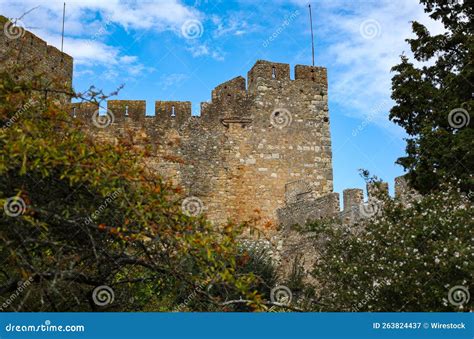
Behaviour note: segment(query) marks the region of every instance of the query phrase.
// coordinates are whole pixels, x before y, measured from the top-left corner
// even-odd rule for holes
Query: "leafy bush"
[[[203,291],[195,296],[200,302],[222,309],[219,305],[230,294],[240,294],[251,300],[258,300],[256,291],[249,290],[253,277],[247,274],[235,275],[237,248],[235,243],[241,227],[228,225],[219,229],[213,226],[203,217],[191,217],[182,212],[180,190],[152,174],[145,166],[141,153],[124,143],[113,145],[96,141],[83,132],[83,126],[69,115],[56,98],[44,99],[44,90],[26,77],[16,76],[21,70],[5,69],[0,75],[0,200],[3,212],[0,218],[0,304],[2,310],[21,311],[34,311],[147,310],[162,311],[175,310],[180,298],[179,294],[190,294],[199,286],[211,280],[221,285],[221,296]],[[12,297],[21,281],[31,281],[30,286],[13,301]],[[100,92],[93,91],[87,100],[100,101],[107,97]],[[106,295],[93,292],[105,286],[111,288]],[[93,301],[101,297],[106,297],[104,307]]]
[[[473,211],[471,203],[466,196],[446,185],[442,191],[431,193],[406,206],[395,200],[385,199],[382,215],[364,221],[358,226],[344,227],[340,226],[321,228],[320,236],[329,239],[321,250],[321,258],[315,266],[313,274],[322,287],[319,292],[321,299],[317,311],[447,311],[472,310],[472,303],[456,305],[449,301],[448,295],[451,289],[451,298],[458,299],[467,295],[453,295],[455,286],[463,286],[465,292],[471,286],[473,269],[472,258],[473,253],[472,242]]]

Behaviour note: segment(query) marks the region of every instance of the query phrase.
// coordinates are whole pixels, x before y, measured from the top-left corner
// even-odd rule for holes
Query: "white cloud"
[[[181,24],[190,19],[198,19],[201,15],[198,11],[175,0],[158,0],[143,2],[112,0],[103,1],[93,0],[83,0],[79,1],[68,1],[66,7],[66,26],[71,29],[70,34],[84,34],[88,28],[83,22],[92,22],[93,26],[95,21],[103,21],[108,20],[127,29],[152,29],[160,31],[171,30],[179,31]],[[39,23],[47,24],[47,28],[60,33],[63,7],[63,1],[53,0],[46,1],[26,0],[15,2],[1,0],[0,4],[2,12],[14,17],[18,17],[27,10],[39,6],[33,12],[25,17],[34,24]],[[54,27],[53,22],[59,23]],[[97,16],[98,11],[101,15]]]
[[[327,66],[331,84],[330,95],[331,99],[343,108],[347,115],[365,120],[369,118],[379,126],[386,127],[401,137],[400,131],[388,120],[388,112],[391,105],[382,110],[375,109],[383,103],[391,102],[391,79],[393,75],[390,71],[392,67],[400,62],[399,56],[403,53],[411,56],[410,47],[404,40],[413,36],[410,21],[416,20],[425,24],[432,33],[436,34],[444,31],[441,23],[431,20],[424,11],[424,7],[416,1],[410,0],[386,1],[350,1],[337,0],[331,1],[312,2],[313,13],[317,13],[315,21],[315,38],[324,41],[325,46],[324,50],[317,54],[317,63]],[[308,1],[292,0],[292,3],[302,6],[307,6]]]
[[[239,36],[250,32],[253,28],[249,27],[249,24],[242,18],[246,16],[244,15],[235,13],[230,16],[228,20],[214,14],[211,18],[212,23],[216,26],[213,32],[214,39],[215,38],[230,36]]]
[[[110,78],[117,76],[122,71],[135,76],[146,70],[151,70],[140,63],[137,56],[122,54],[121,47],[106,44],[105,39],[112,31],[115,26],[120,26],[127,30],[152,30],[160,32],[166,30],[170,30],[179,33],[182,23],[190,19],[200,18],[200,13],[176,0],[156,0],[152,2],[127,2],[116,0],[103,1],[93,0],[83,0],[79,1],[67,1],[66,10],[64,51],[74,57],[75,66],[84,67],[90,67],[101,66],[106,68]],[[61,48],[61,41],[63,2],[55,0],[45,1],[26,0],[15,2],[0,0],[0,13],[12,18],[19,18],[27,11],[34,8],[34,10],[23,16],[22,21],[28,29],[57,48]],[[213,56],[214,52],[209,52],[205,55]],[[79,74],[85,74],[82,68]]]
[[[136,56],[132,56],[127,55],[120,57],[120,63],[128,64],[136,62],[138,58]]]
[[[189,78],[190,77],[186,74],[182,73],[175,73],[171,74],[162,75],[159,81],[158,84],[163,90],[165,90],[169,88],[176,88]]]
[[[224,60],[224,55],[220,49],[211,49],[207,43],[202,43],[200,44],[193,44],[189,45],[186,49],[190,52],[193,57],[196,57],[209,56],[218,61],[220,61]]]

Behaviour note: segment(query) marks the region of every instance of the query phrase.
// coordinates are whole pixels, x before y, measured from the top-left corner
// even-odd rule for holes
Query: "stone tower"
[[[229,219],[241,221],[258,216],[265,221],[276,221],[276,210],[287,202],[310,197],[316,198],[332,192],[333,186],[332,161],[327,95],[328,93],[326,68],[296,65],[294,80],[290,78],[290,65],[259,60],[248,73],[247,80],[240,76],[219,85],[212,91],[211,101],[201,103],[201,116],[191,116],[191,102],[155,101],[155,116],[145,116],[146,102],[138,100],[114,100],[108,102],[107,108],[114,118],[114,123],[101,129],[95,128],[100,137],[118,140],[118,136],[131,138],[130,142],[135,145],[152,146],[153,154],[147,162],[152,168],[185,188],[187,195],[199,198],[203,203],[204,210],[212,221],[223,222]],[[87,104],[73,104],[74,115],[89,122],[97,108]]]

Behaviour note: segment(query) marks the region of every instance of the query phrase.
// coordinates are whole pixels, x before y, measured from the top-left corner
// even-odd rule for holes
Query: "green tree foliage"
[[[321,238],[326,239],[325,247],[317,249],[322,253],[320,259],[315,266],[314,276],[321,285],[319,290],[320,300],[317,310],[330,311],[381,311],[385,312],[408,311],[447,311],[472,310],[472,291],[470,304],[462,303],[456,305],[450,302],[448,297],[451,289],[451,297],[456,303],[463,295],[455,294],[452,289],[456,286],[468,289],[472,284],[472,273],[474,269],[472,259],[473,248],[472,244],[473,210],[468,198],[455,189],[443,186],[443,190],[426,195],[412,201],[408,206],[396,200],[385,199],[383,203],[383,214],[363,221],[358,225],[345,226],[335,223],[317,223],[311,227],[319,230]]]
[[[391,69],[396,73],[392,80],[392,97],[396,103],[390,113],[390,119],[405,129],[408,135],[406,150],[406,156],[399,158],[397,162],[409,171],[409,178],[413,187],[424,193],[438,189],[443,177],[459,179],[462,190],[466,192],[474,189],[472,174],[474,166],[474,156],[472,152],[474,145],[473,119],[472,115],[474,86],[474,27],[473,23],[474,7],[471,1],[421,0],[431,18],[440,21],[445,29],[445,33],[432,36],[425,26],[417,22],[412,22],[412,28],[416,38],[407,40],[411,47],[416,63],[411,62],[407,56],[401,56],[401,63]]]
[[[4,69],[0,75],[0,201],[2,211],[0,218],[0,308],[11,311],[80,311],[101,310],[116,311],[139,310],[165,311],[174,310],[181,299],[197,291],[194,298],[200,301],[199,310],[222,310],[221,303],[231,295],[252,301],[253,309],[258,309],[260,297],[255,290],[250,290],[255,276],[248,272],[238,273],[237,237],[241,228],[235,225],[213,226],[203,217],[191,217],[182,212],[180,191],[149,171],[142,160],[143,153],[120,142],[116,145],[97,142],[83,131],[84,126],[70,116],[56,98],[45,100],[44,93],[31,76],[18,76],[20,69],[13,69]],[[113,292],[113,303],[110,293],[94,294],[98,286],[109,286]],[[107,96],[95,91],[88,100],[103,100]],[[16,292],[22,281],[32,281],[17,297]],[[195,288],[209,284],[220,287],[213,290]],[[94,297],[106,304],[101,306],[94,302]]]

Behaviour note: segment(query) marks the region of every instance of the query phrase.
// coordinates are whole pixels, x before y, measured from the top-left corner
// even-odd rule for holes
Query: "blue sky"
[[[210,100],[210,92],[215,86],[238,75],[244,76],[258,58],[291,64],[311,64],[311,45],[307,1],[251,1],[247,0],[233,1],[179,1],[175,0],[129,1],[84,0],[80,1],[66,1],[65,51],[75,58],[74,85],[76,91],[82,91],[92,85],[110,92],[122,84],[126,85],[116,99],[147,100],[147,114],[153,115],[154,100],[191,100],[193,105],[193,114],[199,114],[199,102]],[[329,68],[329,103],[333,148],[334,190],[341,193],[344,188],[365,187],[357,171],[361,167],[389,182],[393,193],[393,178],[404,173],[401,167],[394,164],[395,159],[404,153],[403,131],[388,120],[388,112],[393,103],[390,99],[390,68],[398,62],[400,53],[411,54],[404,39],[411,36],[410,21],[417,20],[425,23],[432,32],[439,33],[442,29],[439,24],[429,20],[417,0],[313,0],[312,5],[315,36],[315,64]],[[21,24],[59,49],[61,39],[62,1],[26,1],[16,2],[0,0],[0,14],[17,19],[27,10],[39,6],[22,18]]]

